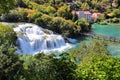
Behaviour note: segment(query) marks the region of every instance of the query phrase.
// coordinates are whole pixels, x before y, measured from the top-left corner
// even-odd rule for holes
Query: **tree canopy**
[[[7,12],[14,7],[15,0],[0,0],[0,15],[2,13],[6,13]]]

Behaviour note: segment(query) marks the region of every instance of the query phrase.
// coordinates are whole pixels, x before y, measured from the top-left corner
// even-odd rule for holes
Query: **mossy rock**
[[[43,32],[47,34],[51,34],[51,31],[50,31],[46,29],[44,29]]]

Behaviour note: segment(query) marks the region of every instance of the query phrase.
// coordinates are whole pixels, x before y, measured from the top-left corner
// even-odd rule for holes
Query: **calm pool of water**
[[[115,24],[108,25],[104,25],[94,24],[92,25],[92,29],[91,33],[102,35],[106,36],[110,36],[118,38],[120,38],[120,26],[116,26]],[[120,43],[111,42],[113,43],[109,43],[107,47],[107,48],[109,52],[112,56],[120,56]],[[82,41],[88,42],[88,43],[92,41],[93,41],[93,39],[88,37],[84,38],[80,39],[82,38],[80,38],[79,42],[74,45],[73,49],[79,48]]]
[[[93,28],[92,33],[103,35],[108,36],[117,37],[115,38],[120,38],[120,26],[119,26],[115,24],[105,25],[101,25],[95,24],[91,27]],[[111,43],[113,44],[108,44],[108,50],[110,53],[111,54],[113,55],[111,56],[120,56],[120,43]]]
[[[91,27],[93,28],[92,33],[98,34],[102,35],[115,37],[120,38],[120,26],[116,26],[115,24],[107,25],[101,25],[95,24]]]

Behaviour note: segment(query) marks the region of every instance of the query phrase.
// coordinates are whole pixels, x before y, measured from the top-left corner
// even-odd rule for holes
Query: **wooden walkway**
[[[113,37],[109,36],[105,36],[96,34],[88,33],[80,33],[81,35],[91,37],[97,39],[110,41],[115,42],[120,42],[120,38]]]

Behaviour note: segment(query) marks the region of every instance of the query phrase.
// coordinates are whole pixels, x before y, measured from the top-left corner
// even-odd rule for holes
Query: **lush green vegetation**
[[[0,14],[4,13],[9,12],[10,9],[13,9],[15,0],[1,0],[0,3]]]
[[[46,55],[42,53],[37,54],[33,56],[34,55],[19,55],[15,53],[16,48],[15,47],[16,34],[15,33],[11,27],[0,24],[0,76],[0,80],[119,80],[120,78],[120,58],[118,57],[112,57],[107,50],[107,43],[103,41],[93,41],[88,43],[86,42],[81,43],[81,47],[75,50],[71,50],[70,52],[65,52],[61,53],[60,58],[55,58],[57,57],[53,54]],[[10,10],[9,13],[2,15],[2,16],[1,20],[6,21],[19,22],[17,21],[26,22],[31,22],[52,30],[64,35],[74,37],[78,36],[79,32],[89,31],[90,29],[90,25],[89,21],[84,18],[80,19],[82,20],[77,20],[77,19],[76,15],[71,16],[71,10],[74,9],[88,10],[90,9],[97,12],[98,11],[105,13],[99,18],[95,21],[100,22],[101,22],[105,19],[107,19],[110,21],[114,22],[118,22],[118,21],[115,17],[119,18],[120,16],[119,10],[120,2],[119,0],[115,0],[116,5],[114,6],[110,4],[112,4],[111,0],[77,0],[77,4],[74,4],[74,6],[69,6],[64,3],[60,0],[16,0],[15,4],[15,8],[14,10]],[[12,6],[14,2],[13,0],[1,0],[0,3],[0,14],[5,12],[14,7]],[[108,19],[105,12],[104,11],[109,13],[110,11],[111,17],[110,15]],[[100,5],[104,4],[107,4],[108,3],[107,7],[103,7]],[[49,34],[48,30],[45,32]],[[105,22],[101,23],[105,25]],[[19,8],[16,7],[21,7]]]
[[[77,16],[76,15],[72,15],[71,13],[72,9],[71,6],[66,4],[59,0],[54,0],[46,1],[48,0],[44,1],[45,0],[41,1],[37,0],[39,1],[33,0],[17,0],[15,3],[15,9],[9,11],[9,13],[2,15],[1,19],[2,21],[13,22],[31,22],[37,24],[41,26],[49,29],[61,34],[65,36],[76,37],[78,36],[80,31],[89,31],[90,29],[90,24],[88,27],[89,22],[86,20],[82,21],[88,24],[81,23],[81,25],[76,24],[75,21],[77,20]],[[87,26],[87,28],[84,28],[84,26]],[[21,8],[16,8],[19,6]],[[89,30],[88,28],[89,26]]]
[[[15,42],[16,38],[16,34],[11,27],[6,26],[2,24],[0,24],[0,42],[1,44],[6,42],[9,43],[13,44]]]
[[[64,52],[60,54],[60,58],[55,58],[57,57],[53,54],[46,55],[42,53],[37,54],[33,56],[31,55],[20,55],[14,54],[15,50],[13,46],[5,46],[5,44],[0,45],[0,58],[1,56],[0,65],[0,80],[4,80],[2,79],[9,80],[50,80],[82,80],[87,79],[91,80],[95,79],[104,80],[102,79],[109,80],[107,79],[114,80],[119,80],[120,76],[120,58],[114,57],[111,56],[108,52],[106,48],[107,45],[106,42],[102,41],[96,41],[95,39],[95,41],[87,43],[85,42],[81,43],[81,47],[76,50],[73,50],[69,52]],[[10,44],[9,42],[8,44]]]
[[[82,19],[77,21],[78,18],[77,18],[76,14],[72,15],[71,12],[73,10],[88,10],[92,12],[99,12],[103,14],[94,20],[94,21],[100,24],[106,24],[110,22],[116,23],[120,21],[119,18],[120,12],[119,5],[120,7],[119,0],[113,0],[115,1],[107,0],[87,0],[76,0],[76,3],[74,3],[71,5],[67,5],[64,1],[60,0],[16,0],[16,2],[14,2],[14,8],[13,10],[10,10],[8,14],[4,14],[1,19],[2,21],[13,22],[30,22],[35,23],[41,26],[52,30],[58,33],[62,34],[66,36],[74,37],[78,36],[79,32],[82,31],[80,32],[90,31],[90,27],[91,25],[89,21],[85,20]],[[13,5],[12,1],[11,0],[9,5],[8,3],[9,6],[5,6],[8,7],[12,5]],[[6,1],[2,1],[1,4]],[[12,8],[10,7],[7,11]],[[73,0],[69,0],[67,1],[71,1]],[[5,5],[0,5],[3,6]],[[7,9],[2,9],[5,10]],[[3,12],[2,10],[1,13]],[[9,4],[9,1],[8,2]]]
[[[0,62],[0,80],[14,80],[15,77],[21,72],[23,63],[22,62],[19,58],[19,57],[15,52],[16,48],[15,50],[15,43],[16,37],[15,33],[12,28],[8,27],[9,26],[5,26],[1,24],[0,25],[0,59],[1,57]]]
[[[114,80],[112,79],[118,80],[120,77],[120,58],[114,57],[111,56],[107,50],[107,43],[103,41],[97,41],[85,42],[81,43],[81,47],[75,50],[73,50],[69,52],[64,52],[60,54],[60,58],[55,58],[57,57],[53,54],[46,55],[42,53],[37,54],[33,56],[31,55],[17,55],[15,52],[15,47],[14,43],[15,39],[15,34],[12,28],[11,28],[7,26],[3,26],[1,23],[0,28],[1,32],[0,34],[1,36],[0,41],[1,39],[0,48],[0,75],[0,80],[34,80],[32,79],[37,80],[82,80],[87,79],[91,80],[93,79],[97,79],[104,80],[102,79],[109,80],[107,79]],[[3,41],[4,39],[4,43]]]
[[[100,24],[106,24],[110,22],[104,21],[107,19],[111,20],[110,23],[115,23],[117,22],[115,22],[111,19],[116,18],[120,20],[120,0],[76,0],[76,5],[75,3],[73,7],[72,5],[73,8],[71,9],[78,10],[88,10],[92,12],[97,12],[102,13],[102,15],[95,19],[95,23],[96,22]]]

